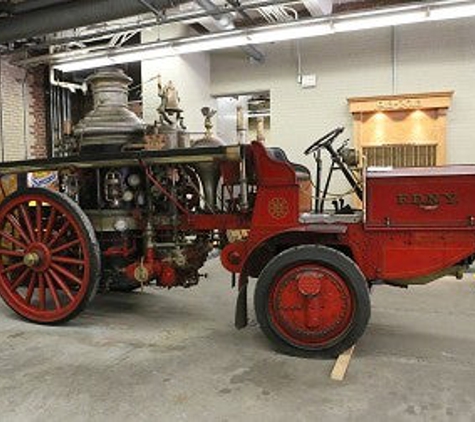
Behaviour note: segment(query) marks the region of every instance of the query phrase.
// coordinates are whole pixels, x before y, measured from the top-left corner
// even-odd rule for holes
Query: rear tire
[[[92,226],[87,217],[77,204],[65,195],[41,188],[31,188],[16,192],[4,200],[0,206],[0,294],[8,306],[21,316],[33,322],[44,324],[58,324],[69,320],[81,313],[96,293],[101,266],[98,243]]]
[[[287,354],[309,357],[333,357],[352,347],[364,332],[370,317],[370,302],[367,284],[363,275],[354,262],[342,253],[324,246],[304,245],[287,250],[274,257],[263,270],[257,282],[254,298],[255,311],[259,325],[264,333],[278,350]]]

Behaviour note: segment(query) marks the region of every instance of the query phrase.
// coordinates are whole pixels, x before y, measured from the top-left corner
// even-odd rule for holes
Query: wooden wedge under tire
[[[16,192],[4,200],[0,205],[0,294],[7,305],[24,318],[37,323],[55,324],[67,321],[79,314],[93,297],[97,289],[100,271],[100,259],[98,243],[92,226],[87,217],[77,204],[65,195],[45,189],[33,188]]]
[[[336,356],[352,346],[364,332],[370,317],[370,302],[367,284],[362,273],[353,261],[340,252],[324,246],[306,245],[289,249],[274,257],[263,270],[257,282],[254,299],[256,316],[262,330],[278,350],[289,354],[309,357],[316,356],[331,357]]]

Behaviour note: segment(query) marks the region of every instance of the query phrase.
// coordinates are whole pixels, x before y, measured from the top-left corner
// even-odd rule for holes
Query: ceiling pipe
[[[0,10],[9,14],[14,15],[25,13],[57,5],[63,3],[69,3],[75,0],[30,0],[17,3],[4,3],[0,4]]]
[[[150,10],[157,18],[161,18],[163,15],[162,11],[158,9],[152,4],[147,0],[138,0],[138,1]]]
[[[94,35],[89,34],[83,35],[78,34],[72,37],[54,38],[35,45],[40,49],[55,45],[67,44],[72,42],[87,41],[95,37],[104,37],[131,31],[136,31],[157,26],[157,18],[146,18],[142,23],[124,24],[118,28],[110,29],[98,29],[94,31]],[[216,13],[201,11],[190,12],[175,14],[167,14],[160,19],[160,24],[167,24],[183,22],[193,19],[194,20],[222,14],[223,12],[220,7]],[[248,2],[244,5],[237,6],[233,6],[233,10],[239,13],[247,11],[245,10],[279,4],[286,4],[290,0],[267,0],[265,1],[254,1]]]
[[[64,30],[132,16],[148,12],[150,10],[137,0],[77,0],[73,2],[65,3],[16,15],[3,20],[0,26],[0,44],[44,35]],[[164,9],[174,7],[180,4],[186,3],[190,0],[150,0],[148,3],[157,9]]]
[[[247,11],[239,8],[240,4],[241,6],[240,0],[226,0],[227,2],[233,9],[235,11],[241,15],[247,23],[251,24],[255,23],[254,22],[252,18],[248,13]]]
[[[331,14],[333,10],[333,0],[302,0],[303,3],[312,16],[317,17],[315,16],[327,15]]]
[[[206,11],[213,14],[212,16],[216,22],[217,26],[221,32],[235,29],[233,21],[233,17],[230,13],[220,14],[214,14],[221,9],[211,0],[194,0],[198,5]],[[265,59],[265,57],[263,53],[255,47],[251,45],[245,45],[240,47],[246,54],[258,63],[262,63]]]
[[[236,47],[304,38],[310,38],[338,33],[427,22],[464,18],[475,17],[475,0],[436,0],[428,2],[411,3],[406,6],[393,7],[361,12],[340,14],[327,17],[312,18],[280,24],[275,24],[261,27],[218,32],[205,35],[164,41],[160,41],[122,48],[114,51],[80,52],[71,52],[32,58],[22,60],[21,64],[27,66],[33,66],[46,61],[61,71],[67,72],[141,60],[161,58],[204,51],[210,51]]]
[[[213,1],[209,0],[195,0],[195,3],[207,12],[209,13],[213,13],[213,19],[216,21],[217,25],[221,31],[232,29],[234,29],[233,16],[229,13],[223,13],[216,15],[216,14],[220,9]]]

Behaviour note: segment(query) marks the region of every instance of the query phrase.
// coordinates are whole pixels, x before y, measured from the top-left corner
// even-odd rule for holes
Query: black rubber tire
[[[85,237],[86,241],[88,255],[88,259],[90,263],[90,273],[89,282],[84,296],[76,308],[63,318],[52,321],[40,321],[29,318],[10,306],[11,309],[24,319],[42,325],[58,325],[66,322],[74,318],[83,311],[86,307],[93,299],[97,292],[100,278],[101,270],[100,247],[93,227],[90,221],[79,205],[66,195],[52,190],[41,188],[28,188],[19,190],[8,196],[0,205],[0,210],[8,207],[9,203],[24,195],[32,194],[38,196],[42,196],[54,202],[60,203],[71,215],[76,221]]]
[[[335,357],[354,345],[364,332],[369,321],[371,310],[368,286],[363,274],[352,260],[340,252],[325,246],[315,245],[303,245],[286,250],[273,258],[266,266],[260,275],[255,288],[254,303],[256,316],[261,329],[277,350],[290,355],[308,357]],[[307,347],[291,343],[288,339],[281,335],[270,319],[268,307],[268,296],[276,277],[293,267],[305,263],[317,263],[334,271],[344,280],[353,296],[354,304],[354,313],[350,324],[344,333],[329,344],[318,347]]]

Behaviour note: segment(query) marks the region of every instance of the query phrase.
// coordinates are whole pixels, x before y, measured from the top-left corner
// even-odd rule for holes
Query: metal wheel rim
[[[355,303],[354,295],[345,281],[337,272],[316,263],[305,263],[293,267],[282,272],[275,280],[270,289],[268,300],[268,313],[272,328],[279,336],[289,343],[298,347],[306,348],[325,347],[330,346],[336,342],[350,329],[355,313]],[[305,283],[301,282],[306,277]]]
[[[81,305],[88,290],[91,267],[89,259],[89,246],[85,235],[73,212],[58,200],[39,193],[25,193],[11,200],[0,211],[0,292],[6,303],[22,316],[37,322],[52,322],[65,318]],[[35,265],[30,263],[27,254],[39,255],[39,263]]]

